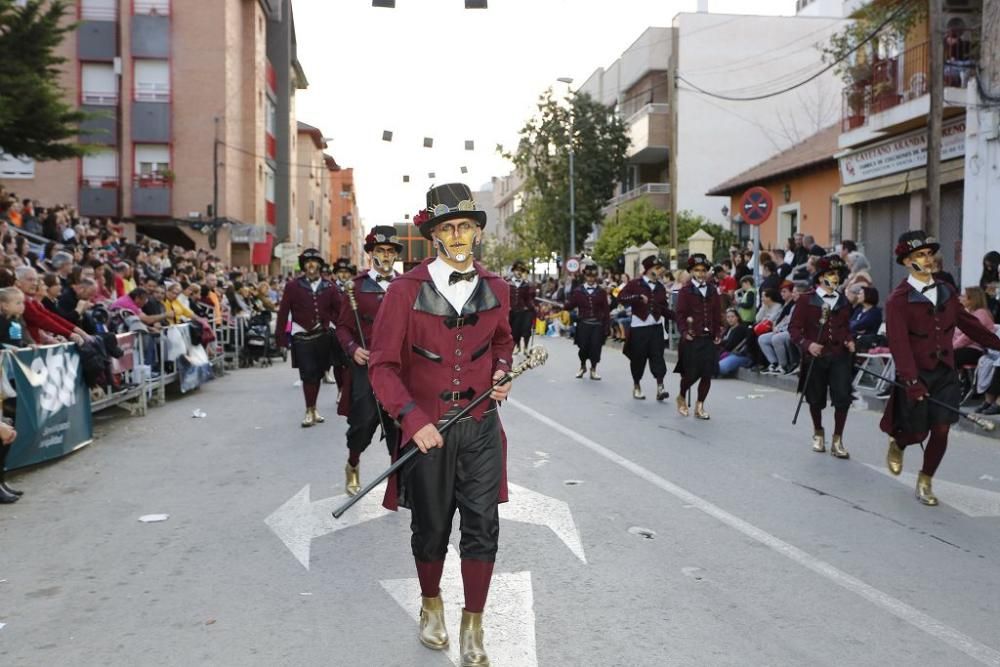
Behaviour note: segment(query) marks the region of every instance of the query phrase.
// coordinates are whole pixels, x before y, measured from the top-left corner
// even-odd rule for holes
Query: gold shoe
[[[690,411],[687,402],[684,395],[681,394],[676,397],[677,409],[679,414],[684,417],[689,417]]]
[[[359,466],[353,466],[348,463],[345,468],[345,489],[348,496],[353,496],[357,494],[361,488],[360,481]]]
[[[662,401],[669,397],[669,392],[667,391],[662,383],[657,385],[656,394],[656,401]]]
[[[314,406],[311,410],[314,422],[317,424],[325,423],[325,418],[318,413]]]
[[[576,379],[582,379],[586,371],[585,367],[581,367],[578,371],[575,376]]]
[[[932,477],[921,472],[918,474],[916,488],[916,498],[923,504],[929,506],[937,506],[939,503],[938,499],[934,494],[932,488]]]
[[[443,601],[440,595],[432,598],[422,597],[422,602],[420,614],[420,623],[419,640],[424,646],[433,650],[442,650],[447,648],[449,642],[444,615]]]
[[[593,367],[592,365],[589,376],[591,380],[599,381],[602,379],[600,375],[599,376],[594,365]]]
[[[485,651],[483,643],[482,613],[472,613],[463,609],[461,622],[460,639],[461,667],[489,667],[491,663]]]
[[[311,427],[316,423],[314,414],[312,408],[307,408],[304,419],[302,420],[301,425],[304,428]]]
[[[640,385],[635,385],[633,389],[633,398],[639,400],[645,400],[645,397],[643,393]]]
[[[894,438],[890,436],[889,441],[889,447],[886,460],[888,469],[890,473],[897,476],[901,473],[903,465],[903,457],[904,449],[900,448]]]
[[[849,453],[843,445],[842,436],[836,434],[832,437],[831,446],[831,453],[834,457],[842,459],[849,459],[850,457]]]
[[[812,450],[819,453],[825,452],[825,433],[823,430],[814,431],[812,439],[813,443]]]
[[[706,420],[710,420],[710,414],[704,410],[704,403],[701,401],[696,401],[695,408],[695,417],[699,419]]]

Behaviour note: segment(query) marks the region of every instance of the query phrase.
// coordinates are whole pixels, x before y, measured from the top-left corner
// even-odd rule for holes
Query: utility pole
[[[944,80],[944,50],[943,46],[944,32],[942,9],[942,0],[929,0],[929,64],[930,94],[930,112],[928,124],[927,157],[927,180],[928,198],[927,217],[924,228],[929,235],[940,238],[940,169],[942,142]]]

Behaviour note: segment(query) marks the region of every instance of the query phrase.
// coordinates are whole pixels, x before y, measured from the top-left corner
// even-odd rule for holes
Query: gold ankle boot
[[[842,436],[836,434],[832,437],[831,446],[831,453],[834,457],[842,459],[849,459],[850,455],[843,444]]]
[[[596,372],[596,366],[591,366],[589,377],[592,380],[598,381],[602,379],[600,375]]]
[[[689,417],[690,411],[685,397],[682,393],[676,397],[677,409],[679,414],[684,417]]]
[[[463,609],[461,622],[460,639],[461,667],[490,667],[490,662],[483,645],[482,613],[472,613]]]
[[[349,462],[345,468],[345,491],[348,496],[353,496],[357,494],[361,487],[360,482],[360,475],[359,470],[360,466],[352,466]]]
[[[886,460],[888,469],[890,473],[897,476],[901,473],[903,465],[903,448],[899,447],[895,439],[891,436],[889,439],[889,447]]]
[[[310,409],[312,414],[313,419],[316,424],[320,424],[325,422],[325,418],[318,413],[317,409],[314,407]]]
[[[704,410],[704,403],[701,401],[696,401],[695,406],[695,417],[702,420],[710,420],[710,415]]]
[[[449,642],[444,615],[443,601],[440,595],[432,598],[422,597],[422,602],[420,614],[420,623],[419,640],[424,646],[433,650],[442,650],[447,648]]]
[[[576,379],[582,379],[586,371],[585,367],[581,366],[581,367],[578,371],[575,376]]]
[[[938,499],[934,494],[932,488],[932,477],[921,472],[918,474],[916,488],[916,498],[923,504],[929,506],[937,506],[939,503]]]
[[[823,430],[814,431],[812,439],[813,443],[812,450],[820,453],[825,452],[825,433]]]
[[[639,400],[645,400],[645,397],[643,393],[640,385],[636,384],[633,389],[633,398]]]
[[[311,427],[316,423],[312,408],[306,408],[305,416],[300,425],[304,428]]]

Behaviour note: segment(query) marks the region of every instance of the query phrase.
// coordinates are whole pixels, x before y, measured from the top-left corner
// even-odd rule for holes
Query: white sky
[[[511,165],[495,154],[495,145],[514,146],[518,130],[534,111],[538,95],[551,85],[564,89],[555,79],[569,75],[577,88],[599,67],[608,67],[648,26],[669,26],[676,13],[696,10],[697,0],[489,0],[488,10],[464,10],[464,0],[397,0],[397,9],[372,8],[370,0],[293,0],[299,56],[310,85],[297,96],[297,119],[317,127],[331,139],[328,150],[342,167],[353,167],[360,213],[366,226],[399,222],[424,206],[426,189],[433,183],[464,182],[476,191],[493,176],[507,175]],[[716,13],[794,14],[794,0],[709,0],[709,10]],[[394,131],[392,143],[382,142],[382,130]],[[465,139],[475,140],[475,152],[464,151]],[[434,148],[423,148],[423,137],[434,137]],[[468,174],[460,174],[460,166],[468,166]],[[410,175],[410,183],[402,183],[403,174]]]

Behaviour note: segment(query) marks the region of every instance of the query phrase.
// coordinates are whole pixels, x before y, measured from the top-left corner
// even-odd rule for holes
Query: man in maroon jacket
[[[525,279],[529,269],[523,260],[516,260],[512,266],[512,276],[509,282],[510,286],[510,301],[511,305],[510,322],[516,352],[523,352],[527,349],[532,333],[533,321],[536,314],[535,303],[536,290],[532,284]]]
[[[939,502],[932,489],[932,479],[945,454],[950,426],[957,421],[960,393],[953,347],[953,334],[956,327],[985,348],[1000,349],[1000,340],[960,304],[956,288],[933,273],[935,256],[940,247],[936,240],[918,230],[902,233],[895,249],[896,261],[907,268],[909,275],[891,293],[885,308],[889,345],[895,366],[896,380],[906,389],[896,388],[886,405],[880,427],[889,437],[887,464],[889,471],[896,476],[902,471],[904,447],[927,440],[922,467],[917,479],[916,496],[923,505],[935,506]],[[954,409],[948,409],[925,400],[929,395]]]
[[[630,360],[630,368],[634,384],[633,399],[645,400],[640,383],[647,363],[657,383],[656,400],[662,401],[670,396],[663,384],[666,373],[664,354],[666,321],[671,317],[666,290],[661,280],[665,270],[663,261],[653,255],[642,260],[643,275],[628,282],[618,295],[618,302],[631,307],[632,317],[627,339],[623,351]]]
[[[483,643],[482,616],[497,551],[499,531],[498,503],[506,501],[505,442],[496,403],[506,399],[510,384],[492,390],[490,397],[442,435],[436,427],[505,375],[510,368],[513,345],[509,321],[509,285],[473,261],[473,249],[480,244],[487,215],[477,208],[467,185],[449,184],[432,188],[427,195],[427,209],[414,218],[424,237],[433,241],[437,254],[394,281],[376,320],[370,367],[371,384],[389,416],[401,423],[400,450],[415,446],[421,452],[388,483],[384,505],[393,510],[399,505],[411,508],[411,546],[422,593],[419,640],[430,649],[444,649],[449,645],[439,587],[455,508],[461,515],[460,555],[465,597],[460,634],[461,665],[489,665]]]
[[[395,276],[394,266],[403,248],[392,225],[375,226],[365,239],[364,249],[370,255],[372,268],[347,282],[337,323],[337,338],[348,359],[348,370],[338,406],[338,414],[348,417],[347,439],[348,459],[345,470],[345,491],[352,497],[360,490],[359,458],[370,444],[376,429],[381,428],[391,454],[395,445],[396,424],[384,415],[373,393],[369,378],[368,364],[374,324],[390,283]]]
[[[590,360],[590,380],[601,380],[595,369],[600,362],[603,345],[610,332],[610,305],[607,292],[598,286],[598,266],[593,260],[585,260],[582,270],[584,282],[572,290],[564,306],[568,310],[577,309],[577,320],[574,338],[580,361],[580,368],[575,377],[580,380],[586,372],[586,362]]]
[[[827,406],[827,394],[834,408],[834,434],[831,441],[831,455],[841,459],[849,459],[849,453],[843,443],[843,433],[849,408],[853,400],[853,370],[852,355],[855,349],[850,327],[851,306],[848,300],[838,289],[848,275],[848,269],[839,255],[832,254],[817,260],[814,278],[815,289],[801,295],[795,305],[789,327],[790,340],[800,348],[802,355],[800,370],[799,392],[804,392],[814,427],[813,451],[821,453],[825,451],[825,433],[822,421],[822,411]]]
[[[676,308],[676,322],[681,337],[675,371],[681,374],[680,391],[676,399],[678,412],[685,417],[690,413],[686,395],[691,386],[698,382],[695,416],[699,419],[708,420],[711,416],[704,410],[704,403],[710,390],[712,377],[719,372],[719,353],[718,348],[723,332],[721,296],[715,286],[707,281],[712,265],[704,254],[697,253],[690,256],[687,265],[692,281],[679,290]]]
[[[317,249],[305,249],[299,257],[299,265],[304,275],[287,283],[282,296],[276,323],[276,337],[279,346],[290,346],[292,353],[292,364],[299,372],[305,398],[306,412],[301,427],[310,427],[326,420],[315,410],[322,379],[331,366],[332,354],[333,327],[340,305],[340,293],[331,282],[322,278],[321,272],[326,262]]]

